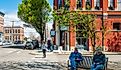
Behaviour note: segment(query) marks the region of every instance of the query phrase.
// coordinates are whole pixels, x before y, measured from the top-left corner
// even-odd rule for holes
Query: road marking
[[[15,51],[10,51],[6,53],[11,53]]]
[[[17,53],[21,53],[21,51],[17,51],[19,52],[15,52]]]

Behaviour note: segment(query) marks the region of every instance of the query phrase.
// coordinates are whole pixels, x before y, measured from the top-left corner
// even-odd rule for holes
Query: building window
[[[18,37],[19,41],[20,39],[20,34]]]
[[[121,0],[118,0],[118,10],[120,10],[121,12]]]
[[[77,0],[77,9],[83,10],[82,9],[82,0]]]
[[[10,39],[11,41],[11,37],[10,35]]]
[[[9,36],[5,36],[5,40],[8,41],[9,40]]]
[[[9,30],[7,30],[7,33],[9,33]]]
[[[17,33],[17,29],[16,28],[15,33]]]
[[[91,10],[91,0],[87,0],[85,1],[86,3],[86,10]]]
[[[17,38],[17,34],[16,37],[16,42],[18,39]]]
[[[121,23],[113,23],[113,30],[121,30]]]
[[[62,0],[58,0],[58,9],[61,9],[62,7]]]
[[[7,30],[5,30],[5,33],[7,33]]]
[[[14,40],[14,35],[13,37],[13,42]]]
[[[108,6],[109,10],[114,10],[114,0],[108,0]]]
[[[10,28],[10,32],[11,34],[11,30]]]
[[[7,40],[7,36],[5,36],[5,40]]]
[[[18,29],[18,33],[20,33],[20,29]]]
[[[13,32],[14,34],[14,30],[13,28]]]
[[[94,0],[94,5],[96,10],[100,10],[100,0]]]

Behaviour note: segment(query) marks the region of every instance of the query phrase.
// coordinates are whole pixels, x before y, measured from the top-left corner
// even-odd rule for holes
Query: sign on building
[[[50,32],[51,37],[54,37],[55,35],[55,30],[52,29]]]

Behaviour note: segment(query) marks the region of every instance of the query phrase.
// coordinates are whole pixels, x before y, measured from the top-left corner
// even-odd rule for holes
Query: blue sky
[[[4,13],[6,14],[17,11],[18,6],[19,2],[20,4],[22,0],[0,0],[0,11],[6,12]],[[53,2],[53,0],[48,0],[51,6],[52,6]]]
[[[17,18],[17,14],[18,4],[22,2],[22,0],[0,0],[0,11],[4,13],[5,13],[4,20],[5,18],[4,25],[5,26],[11,26],[12,25],[10,21],[18,21],[21,19]],[[35,32],[36,32],[36,31],[29,28],[25,28],[26,30],[25,29],[26,33],[26,34],[32,31]],[[15,22],[15,24],[13,24],[19,26],[17,25],[22,25],[25,23],[23,22]],[[53,4],[53,0],[48,0],[52,8]],[[51,23],[50,21],[48,26],[50,26],[53,24]],[[50,28],[51,28],[52,27],[50,27]]]

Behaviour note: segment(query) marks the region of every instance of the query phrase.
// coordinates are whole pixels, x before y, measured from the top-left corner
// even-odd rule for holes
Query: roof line
[[[5,14],[4,13],[0,11],[0,13],[3,17]]]

